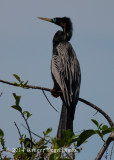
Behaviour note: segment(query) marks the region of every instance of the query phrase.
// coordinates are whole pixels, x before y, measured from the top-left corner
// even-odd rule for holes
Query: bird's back
[[[66,107],[68,107],[71,111],[71,113],[74,113],[75,111],[75,107],[77,103],[78,99],[80,86],[81,78],[79,62],[78,61],[75,53],[70,43],[64,41],[59,43],[53,47],[52,65],[51,66],[52,76],[58,85],[62,92],[61,97],[62,100]],[[74,119],[74,114],[72,116]]]

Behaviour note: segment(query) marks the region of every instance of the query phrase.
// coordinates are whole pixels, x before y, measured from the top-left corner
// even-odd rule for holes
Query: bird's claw
[[[53,90],[52,92],[51,90],[51,95],[55,97],[56,98],[58,98],[60,95],[57,91]]]

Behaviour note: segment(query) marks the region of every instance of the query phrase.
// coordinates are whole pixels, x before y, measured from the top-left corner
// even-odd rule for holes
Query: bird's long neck
[[[53,40],[53,44],[57,44],[64,41],[65,43],[65,41],[69,41],[71,39],[72,35],[72,25],[68,25],[67,27],[67,25],[63,27],[63,31],[60,31],[60,30],[55,33]]]
[[[72,35],[72,25],[70,24],[71,25],[65,24],[63,27],[64,42],[65,41],[69,41],[71,39]]]

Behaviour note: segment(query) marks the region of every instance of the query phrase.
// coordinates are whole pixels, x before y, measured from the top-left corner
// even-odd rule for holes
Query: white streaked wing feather
[[[67,42],[68,43],[58,43],[60,44],[56,47],[58,54],[59,55],[53,55],[52,60],[52,73],[55,79],[59,85],[62,91],[65,104],[69,106],[73,103],[73,97],[76,97],[79,90],[80,82],[80,75],[78,75],[80,71],[79,64],[74,51],[71,45]],[[76,84],[77,83],[79,84]],[[73,85],[74,84],[76,85]]]

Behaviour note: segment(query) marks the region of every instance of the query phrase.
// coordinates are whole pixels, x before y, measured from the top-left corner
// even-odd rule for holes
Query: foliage
[[[13,75],[19,83],[19,84],[16,82],[14,82],[15,85],[20,87],[24,87],[27,88],[25,87],[28,83],[28,81],[25,82],[21,80],[19,76],[17,74],[13,74]]]
[[[52,128],[49,128],[45,131],[43,131],[43,137],[40,136],[36,134],[31,131],[28,123],[28,119],[30,118],[32,114],[28,111],[23,111],[23,109],[20,105],[21,96],[17,96],[14,92],[13,95],[15,100],[15,104],[10,107],[18,111],[21,115],[25,122],[26,126],[25,128],[28,130],[29,136],[28,138],[27,135],[21,133],[19,128],[15,121],[14,123],[17,129],[19,134],[19,138],[20,146],[17,147],[14,151],[14,152],[8,150],[8,149],[5,145],[4,133],[1,128],[0,131],[0,141],[2,149],[0,152],[0,159],[3,160],[9,159],[10,160],[12,158],[4,156],[4,152],[9,152],[13,154],[14,159],[21,160],[38,160],[42,160],[46,159],[51,160],[69,160],[74,159],[74,158],[76,154],[81,152],[83,144],[87,142],[88,138],[89,138],[96,134],[100,136],[100,137],[104,142],[104,135],[105,135],[114,131],[114,128],[111,128],[96,121],[97,120],[91,119],[92,123],[93,122],[97,129],[95,130],[91,129],[87,130],[84,130],[81,134],[77,135],[76,135],[72,132],[69,130],[67,130],[63,132],[64,136],[65,137],[61,139],[56,137],[51,139],[50,134],[52,132]],[[14,76],[19,83],[15,82],[16,86],[23,87],[27,88],[26,87],[28,81],[24,82],[25,81],[21,81],[20,77],[18,75],[14,74]],[[39,139],[34,139],[33,136],[34,135],[41,138]]]
[[[28,120],[32,114],[27,111],[23,111],[22,107],[20,105],[21,96],[17,96],[14,92],[13,95],[15,99],[15,104],[11,106],[12,108],[16,110],[21,114],[24,119],[27,126],[27,129],[29,133],[29,137],[28,137],[25,135],[20,133],[20,131],[16,123],[15,124],[18,130],[20,138],[19,138],[21,146],[17,148],[16,148],[14,153],[12,153],[15,159],[25,160],[25,159],[29,160],[29,159],[33,160],[36,159],[43,160],[48,157],[49,159],[50,160],[58,160],[63,159],[70,160],[75,154],[80,152],[82,150],[82,146],[86,141],[87,143],[87,139],[96,134],[98,134],[104,142],[104,135],[113,131],[114,131],[114,129],[111,128],[106,125],[100,124],[95,120],[93,118],[92,121],[95,125],[97,128],[97,130],[91,130],[93,129],[85,130],[79,135],[76,135],[72,132],[69,130],[63,132],[64,136],[65,137],[61,139],[59,138],[51,138],[49,135],[52,130],[53,129],[49,128],[45,131],[43,131],[43,137],[38,140],[32,138],[30,128],[28,124]],[[5,156],[3,159],[2,154],[4,151],[9,152],[5,146],[4,133],[0,128],[0,140],[2,148],[2,151],[0,151],[1,160],[6,158]],[[49,146],[51,145],[51,147],[49,150]]]

